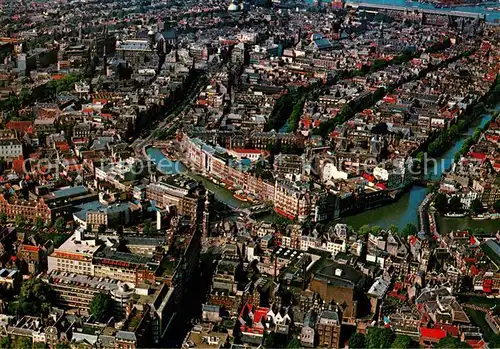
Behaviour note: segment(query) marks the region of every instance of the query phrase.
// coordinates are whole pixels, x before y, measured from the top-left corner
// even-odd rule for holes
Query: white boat
[[[461,213],[449,213],[444,215],[446,216],[444,217],[453,218],[461,218],[465,217],[465,214],[463,213],[459,214]]]

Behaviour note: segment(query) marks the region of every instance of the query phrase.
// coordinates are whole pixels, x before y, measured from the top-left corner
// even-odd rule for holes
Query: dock
[[[347,0],[344,4],[344,8],[354,8],[358,9],[361,8],[369,10],[375,10],[379,11],[382,10],[389,11],[414,12],[426,14],[431,14],[436,15],[457,17],[470,18],[474,19],[485,20],[486,18],[485,14],[445,9],[426,9],[415,7],[411,7],[392,5],[380,4],[352,1]]]

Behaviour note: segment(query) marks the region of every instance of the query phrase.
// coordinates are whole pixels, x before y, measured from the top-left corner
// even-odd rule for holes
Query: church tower
[[[209,196],[207,193],[206,195],[204,207],[203,217],[202,226],[202,236],[203,238],[207,238],[209,234],[210,221],[209,212]]]

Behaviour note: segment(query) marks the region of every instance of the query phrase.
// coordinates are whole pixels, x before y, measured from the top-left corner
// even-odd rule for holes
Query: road
[[[154,131],[161,130],[166,130],[168,133],[172,130],[177,128],[179,124],[186,109],[190,107],[196,99],[201,91],[205,86],[207,81],[210,81],[211,76],[207,79],[202,76],[199,80],[195,87],[189,95],[184,101],[183,106],[181,110],[175,110],[164,117],[158,124],[154,129]],[[144,157],[143,148],[150,144],[153,138],[153,131],[152,129],[146,137],[140,137],[135,140],[131,145],[135,152],[137,157]]]

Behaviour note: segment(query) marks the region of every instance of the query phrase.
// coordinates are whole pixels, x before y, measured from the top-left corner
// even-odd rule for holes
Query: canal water
[[[500,21],[500,12],[498,11],[487,10],[486,8],[494,7],[498,7],[498,3],[494,5],[489,4],[484,6],[460,6],[453,8],[442,8],[437,10],[451,12],[456,11],[477,13],[486,15],[486,21],[493,22]],[[410,9],[418,9],[416,8],[433,10],[436,9],[433,5],[419,2],[415,1],[399,0],[362,0],[358,2],[363,2],[373,4],[400,6],[408,7]]]
[[[398,201],[381,207],[370,210],[351,216],[343,218],[342,221],[356,229],[364,225],[376,225],[386,229],[391,225],[395,225],[402,229],[406,224],[411,223],[418,226],[418,208],[420,204],[424,199],[427,193],[427,188],[418,186],[413,186],[408,193],[403,194]],[[439,179],[444,170],[451,168],[455,155],[460,149],[467,138],[474,133],[477,128],[482,127],[492,118],[492,114],[485,114],[471,126],[463,136],[453,144],[451,148],[438,159],[439,167],[432,169],[428,178],[435,180]],[[438,218],[438,227],[441,232],[446,232],[457,229],[462,229],[466,227],[490,229],[500,229],[500,220],[494,221],[475,221],[468,218],[443,218]],[[500,109],[500,104],[496,109]]]
[[[427,193],[427,187],[413,186],[409,191],[401,196],[396,202],[341,219],[345,223],[356,229],[366,224],[377,225],[387,229],[390,225],[396,225],[401,229],[408,223],[418,224],[417,210]],[[217,200],[233,208],[246,207],[250,205],[233,197],[233,193],[222,186],[217,185],[205,178],[189,171],[182,163],[168,160],[160,149],[150,147],[146,150],[148,155],[157,165],[159,170],[164,173],[184,173],[190,177],[203,183],[206,188],[212,192]],[[485,114],[469,128],[462,138],[456,141],[451,148],[437,160],[443,164],[431,172],[429,178],[436,180],[440,178],[443,171],[451,167],[455,155],[460,149],[466,138],[474,133],[476,129],[485,125],[492,118],[492,114]],[[467,228],[482,228],[490,231],[500,229],[500,220],[475,221],[468,218],[448,218],[440,217],[437,222],[441,232]],[[273,215],[267,215],[258,218],[264,220],[273,220]],[[499,104],[496,110],[500,110]]]
[[[146,152],[150,159],[155,162],[159,171],[168,174],[175,174],[182,173],[200,182],[210,191],[214,193],[215,199],[233,208],[237,208],[249,206],[247,202],[240,201],[234,197],[232,192],[221,186],[217,185],[205,178],[190,171],[179,161],[169,161],[159,148],[149,147]]]

